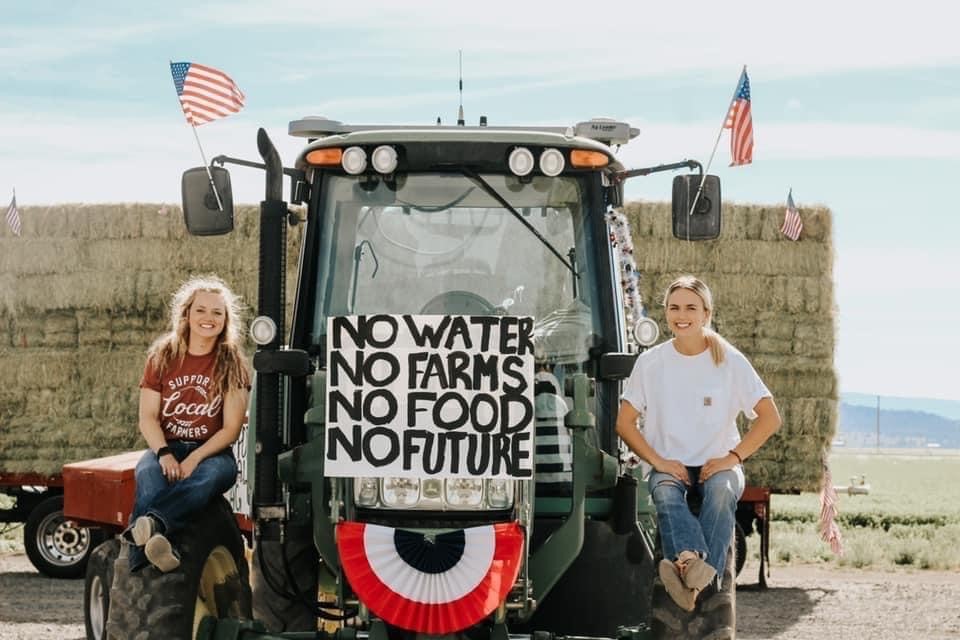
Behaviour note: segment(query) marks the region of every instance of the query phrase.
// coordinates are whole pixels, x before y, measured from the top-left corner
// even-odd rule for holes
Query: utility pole
[[[877,395],[876,402],[876,449],[879,454],[880,447],[880,397],[881,396]]]

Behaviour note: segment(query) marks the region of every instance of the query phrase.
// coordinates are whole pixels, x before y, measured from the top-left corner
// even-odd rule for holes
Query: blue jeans
[[[653,471],[648,480],[649,490],[656,508],[659,529],[664,557],[674,561],[682,551],[689,550],[699,553],[716,571],[718,579],[722,581],[727,551],[731,543],[734,530],[737,503],[744,490],[745,483],[742,467],[738,465],[731,469],[716,473],[704,483],[699,481],[700,467],[686,467],[692,484],[689,488],[672,475]],[[691,513],[687,501],[687,490],[696,490],[703,499],[698,518]]]
[[[150,515],[160,523],[160,531],[168,536],[184,528],[191,520],[191,516],[202,510],[211,500],[227,491],[235,482],[238,470],[231,448],[202,460],[188,478],[171,482],[165,478],[155,453],[151,450],[146,451],[139,461],[135,469],[136,498],[130,518],[130,525],[141,515]],[[184,441],[168,441],[167,445],[176,459],[182,461],[203,443]],[[148,563],[141,547],[131,545],[129,559],[130,570],[134,571]]]

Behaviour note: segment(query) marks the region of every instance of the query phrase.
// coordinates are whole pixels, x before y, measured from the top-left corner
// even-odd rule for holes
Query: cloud
[[[307,0],[280,0],[266,4],[209,3],[187,10],[191,19],[233,27],[268,26],[308,30],[313,33],[326,29],[349,35],[344,48],[355,42],[359,52],[372,41],[383,43],[395,42],[397,51],[464,51],[474,71],[506,74],[532,68],[559,74],[573,65],[596,71],[606,68],[624,77],[707,69],[728,71],[746,62],[761,74],[771,76],[853,69],[901,67],[960,62],[952,20],[931,20],[928,16],[943,14],[943,3],[936,0],[916,0],[907,11],[881,11],[866,1],[808,0],[800,10],[791,11],[787,21],[780,5],[760,0],[740,0],[734,12],[728,4],[712,2],[678,4],[613,1],[592,9],[570,3],[492,0],[473,6],[452,5],[448,0],[413,0],[401,3],[387,1],[321,5]]]

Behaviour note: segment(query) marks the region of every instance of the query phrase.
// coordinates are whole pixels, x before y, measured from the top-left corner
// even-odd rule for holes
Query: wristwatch
[[[163,456],[172,453],[168,446],[161,446],[156,452],[156,456],[158,460]]]

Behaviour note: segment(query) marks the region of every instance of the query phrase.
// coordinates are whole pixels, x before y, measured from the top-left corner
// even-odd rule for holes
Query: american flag
[[[821,511],[820,516],[820,534],[822,540],[829,543],[834,554],[843,556],[843,544],[842,535],[835,519],[838,513],[838,499],[832,480],[832,476],[828,466],[824,465],[823,485],[820,494]]]
[[[792,197],[792,188],[788,194],[786,211],[784,221],[780,230],[786,237],[794,241],[798,240],[803,227],[802,219]]]
[[[751,100],[749,79],[744,67],[739,81],[736,92],[730,106],[724,128],[731,129],[731,167],[752,163],[753,139],[753,134],[751,110]]]
[[[16,236],[20,236],[22,229],[20,216],[16,204],[16,197],[14,193],[10,204],[6,213],[6,221],[12,231]]]
[[[171,70],[177,93],[188,123],[195,126],[204,124],[240,111],[244,104],[245,96],[230,77],[223,72],[211,67],[189,62],[170,62]]]

